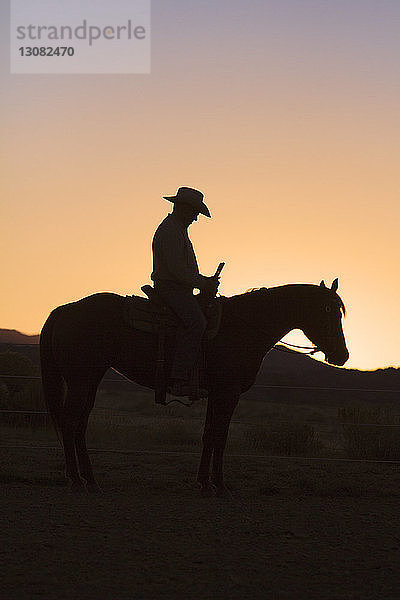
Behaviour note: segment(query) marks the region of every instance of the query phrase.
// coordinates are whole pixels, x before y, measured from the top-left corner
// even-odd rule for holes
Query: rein
[[[322,351],[319,347],[315,346],[302,346],[293,344],[280,340],[280,342],[278,343],[295,348],[307,350],[309,351],[301,353],[307,355],[312,355],[316,353],[317,352]],[[287,352],[289,351],[285,349],[280,347],[276,344],[272,347],[275,349],[282,352]]]
[[[308,355],[312,355],[319,351],[323,352],[323,351],[320,347],[313,345],[315,346],[303,346],[292,344],[291,343],[280,340],[272,347],[275,349],[282,352],[287,352],[291,351],[289,349],[285,349],[276,345],[279,343],[283,345],[288,346],[299,349],[308,350],[308,352],[303,352],[302,354]],[[247,325],[249,325],[246,320],[241,317],[239,317],[239,321],[240,320]]]

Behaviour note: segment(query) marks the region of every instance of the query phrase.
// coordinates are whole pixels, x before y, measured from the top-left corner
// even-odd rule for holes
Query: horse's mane
[[[269,288],[268,287],[250,288],[240,294],[234,295],[229,297],[225,296],[218,296],[223,302],[235,299],[236,301],[240,302],[249,298],[259,299],[264,298],[268,295],[276,291],[294,287],[303,288],[304,290],[314,288],[323,291],[322,293],[329,293],[331,297],[335,298],[345,317],[346,315],[346,308],[340,296],[329,288],[324,288],[318,285],[312,284],[284,284],[286,285],[277,286]]]

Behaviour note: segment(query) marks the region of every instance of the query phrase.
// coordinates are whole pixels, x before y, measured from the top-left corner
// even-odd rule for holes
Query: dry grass
[[[227,453],[247,453],[263,455],[300,456],[337,456],[364,459],[398,460],[400,456],[400,419],[391,408],[367,406],[322,409],[318,406],[281,404],[255,401],[242,401],[237,407],[230,428],[227,447]],[[143,391],[134,393],[124,392],[115,395],[107,392],[99,392],[95,410],[91,414],[88,430],[88,446],[94,448],[133,450],[200,450],[205,411],[205,401],[188,408],[177,404],[165,407],[155,406],[152,392]],[[2,414],[2,432],[4,440],[32,443],[54,443],[56,438],[46,415]]]
[[[202,425],[200,421],[194,421],[180,417],[168,417],[158,418],[135,415],[131,416],[124,416],[108,414],[95,415],[91,418],[88,430],[88,445],[94,447],[112,447],[122,449],[151,449],[163,447],[185,448],[199,446]]]

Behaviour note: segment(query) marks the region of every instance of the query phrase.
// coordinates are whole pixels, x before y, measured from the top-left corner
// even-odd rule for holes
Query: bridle
[[[308,352],[302,352],[302,354],[308,355],[312,355],[316,353],[316,352],[323,351],[320,347],[313,345],[315,346],[303,346],[292,344],[281,340],[277,343],[284,345],[285,346],[289,346],[293,348],[308,350]],[[276,344],[272,347],[275,349],[282,352],[290,352],[290,350],[284,348],[277,344]]]
[[[334,324],[333,319],[329,319],[328,323],[326,325],[326,330],[327,334],[326,337],[329,347],[329,352],[324,349],[320,346],[315,345],[311,346],[304,346],[293,344],[280,340],[279,343],[285,346],[289,346],[292,348],[307,350],[307,352],[302,352],[302,354],[309,355],[313,355],[318,352],[323,352],[327,356],[335,352],[338,344],[337,336],[334,332]],[[283,352],[290,352],[290,350],[279,346],[275,343],[274,348]],[[332,308],[330,304],[326,304],[325,308],[326,312],[331,312]],[[335,343],[331,347],[329,342],[333,339]]]
[[[276,344],[281,344],[285,346],[290,346],[291,348],[295,348],[308,351],[300,354],[312,355],[318,352],[324,353],[326,357],[335,352],[337,347],[338,343],[337,335],[334,334],[334,323],[332,319],[329,319],[329,322],[325,326],[327,334],[326,337],[329,345],[330,340],[336,340],[333,346],[329,348],[329,352],[324,349],[320,346],[315,345],[311,346],[304,346],[292,344],[291,343],[280,340],[272,347],[275,349],[282,352],[290,352],[290,349],[282,347]],[[325,304],[325,312],[332,312],[332,304]],[[239,320],[248,325],[250,324],[246,320],[239,316]],[[260,328],[264,332],[264,328]]]

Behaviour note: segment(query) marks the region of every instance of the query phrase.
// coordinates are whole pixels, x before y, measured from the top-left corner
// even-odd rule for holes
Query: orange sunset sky
[[[346,366],[367,369],[399,365],[400,306],[399,249],[400,3],[396,1],[222,0],[218,1],[152,0],[152,66],[150,75],[10,75],[9,66],[7,2],[1,2],[2,51],[1,72],[1,275],[0,326],[37,334],[50,311],[56,306],[101,290],[126,294],[139,293],[141,285],[150,281],[152,234],[172,206],[161,196],[174,194],[180,184],[202,189],[213,218],[202,217],[189,229],[202,273],[211,274],[222,259],[226,262],[219,292],[228,296],[250,288],[288,283],[318,283],[339,277],[339,292],[349,311],[343,325],[351,357]],[[301,335],[291,334],[287,340],[305,341]]]

